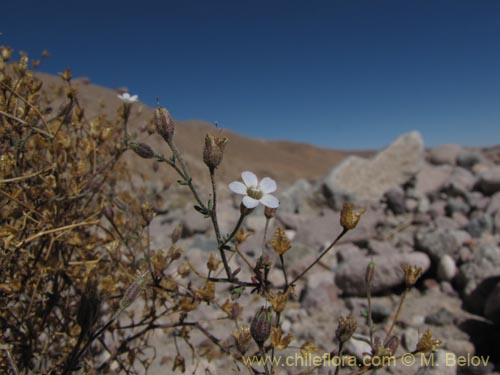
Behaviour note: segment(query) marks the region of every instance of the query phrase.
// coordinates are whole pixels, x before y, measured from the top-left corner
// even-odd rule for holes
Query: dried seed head
[[[291,243],[289,239],[287,237],[284,229],[280,228],[276,228],[274,236],[272,240],[271,239],[271,244],[276,253],[280,254],[281,255],[288,251],[291,247]]]
[[[154,112],[154,119],[156,130],[163,138],[167,143],[171,142],[173,137],[175,128],[174,127],[174,123],[172,118],[169,112],[166,108],[158,106]]]
[[[418,353],[431,353],[437,349],[438,347],[442,345],[441,341],[437,339],[433,339],[431,331],[427,329],[422,336],[417,344],[416,351]]]
[[[245,326],[238,330],[236,328],[233,332],[233,336],[235,340],[236,346],[238,350],[241,354],[243,354],[247,351],[250,346],[252,337],[250,330],[248,326]]]
[[[364,209],[357,211],[354,210],[354,206],[350,203],[344,203],[343,207],[341,211],[340,223],[344,230],[350,230],[355,228],[359,221],[362,215],[366,211]]]
[[[221,260],[215,258],[215,256],[211,253],[207,262],[207,267],[210,271],[215,272],[218,268],[221,262]]]
[[[144,143],[129,142],[128,146],[131,149],[138,155],[142,157],[147,159],[152,158],[155,156],[155,152],[153,151],[151,147]]]
[[[283,337],[283,333],[279,327],[272,327],[271,338],[271,342],[274,349],[278,350],[282,350],[287,348],[290,343],[293,339],[292,335],[287,335]]]
[[[253,232],[251,231],[246,231],[242,228],[240,227],[237,232],[233,240],[236,244],[240,244],[242,243],[248,238],[253,235]]]
[[[258,345],[262,347],[264,343],[269,337],[271,332],[272,322],[272,311],[271,307],[267,307],[262,306],[256,314],[253,319],[251,325],[250,331],[253,338]]]
[[[354,317],[350,315],[347,318],[342,316],[339,319],[338,326],[336,332],[336,338],[340,343],[344,343],[348,341],[352,336],[357,328],[357,323]]]
[[[270,219],[276,216],[277,208],[271,208],[267,206],[265,206],[264,210],[264,214],[267,219]]]
[[[69,82],[71,81],[72,77],[72,73],[70,69],[68,67],[63,73],[59,73],[59,75],[64,81]]]
[[[183,356],[181,354],[177,354],[174,360],[172,371],[174,371],[178,368],[183,373],[185,372],[186,368],[185,364],[185,360]]]
[[[285,309],[288,299],[288,294],[289,296],[288,290],[287,292],[279,293],[275,295],[271,293],[269,293],[269,297],[268,298],[272,306],[273,310],[277,313],[281,313]]]
[[[423,271],[422,268],[414,265],[408,265],[406,264],[401,266],[404,272],[405,282],[406,286],[409,288],[415,285],[418,280],[422,274]]]
[[[228,139],[224,137],[213,136],[208,133],[205,138],[205,146],[203,152],[203,159],[208,168],[212,171],[218,167],[222,161],[225,147],[228,141]]]

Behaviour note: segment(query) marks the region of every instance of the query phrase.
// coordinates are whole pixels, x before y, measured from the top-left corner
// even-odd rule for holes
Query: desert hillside
[[[203,181],[208,178],[206,170],[201,158],[204,138],[207,133],[222,134],[230,139],[226,151],[224,161],[219,170],[220,181],[229,181],[238,177],[242,170],[252,170],[259,176],[269,176],[275,178],[280,184],[289,184],[300,178],[317,179],[324,175],[336,164],[350,154],[371,155],[366,151],[345,151],[321,148],[306,144],[283,141],[268,141],[241,136],[229,130],[216,128],[207,122],[191,120],[189,121],[176,121],[175,140],[186,159],[196,179]],[[117,91],[94,85],[84,78],[74,79],[74,85],[78,89],[79,99],[84,108],[87,119],[91,119],[101,113],[115,119],[122,104],[117,97]],[[137,102],[133,107],[130,124],[132,130],[138,134],[138,139],[147,143],[158,152],[168,153],[168,149],[161,138],[156,133],[149,135],[145,130],[153,117],[153,108]],[[53,100],[53,107],[57,108],[62,102],[62,96],[57,96],[56,88],[64,84],[59,77],[41,73],[37,76],[43,80],[45,90]],[[152,169],[151,165],[136,157],[126,158],[132,168],[149,179],[165,178],[165,173],[160,173],[161,177]],[[168,103],[162,102],[171,112],[175,118],[175,108],[169,108]]]

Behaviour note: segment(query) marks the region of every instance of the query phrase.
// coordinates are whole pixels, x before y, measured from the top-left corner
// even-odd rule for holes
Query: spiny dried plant
[[[2,46],[0,64],[0,193],[1,221],[0,296],[1,358],[0,371],[14,374],[43,373],[59,374],[146,373],[157,354],[148,334],[155,331],[167,336],[175,345],[175,353],[164,361],[174,371],[195,373],[201,356],[210,359],[223,356],[233,366],[233,372],[274,375],[280,368],[276,360],[284,353],[297,352],[304,357],[324,350],[323,362],[311,364],[304,373],[315,373],[335,357],[342,357],[345,345],[358,328],[359,322],[352,316],[339,318],[337,327],[332,327],[337,345],[332,348],[309,341],[301,342],[282,329],[281,318],[290,300],[296,299],[295,287],[348,232],[355,229],[364,212],[347,203],[340,214],[341,232],[333,236],[331,244],[295,276],[287,271],[287,254],[294,249],[283,228],[277,228],[269,240],[267,232],[280,204],[272,194],[278,186],[270,177],[260,180],[248,170],[242,173],[243,182],[232,182],[228,188],[243,196],[239,215],[230,233],[223,233],[218,218],[217,169],[224,160],[224,152],[229,139],[209,133],[200,152],[210,177],[210,197],[203,198],[175,141],[175,125],[169,111],[158,104],[153,121],[156,130],[166,143],[167,156],[135,138],[128,130],[130,115],[137,97],[122,93],[118,119],[114,122],[103,117],[87,119],[78,99],[69,69],[61,73],[65,102],[54,114],[48,109],[40,81],[28,68],[28,56],[22,55],[20,61],[8,64],[12,50]],[[205,270],[197,269],[180,243],[182,228],[175,228],[167,249],[153,249],[150,244],[149,226],[157,211],[147,200],[147,192],[131,188],[127,171],[120,159],[128,149],[144,159],[152,159],[175,170],[179,176],[178,182],[192,193],[195,210],[211,222],[217,245],[207,262]],[[418,281],[423,270],[411,265],[403,267],[406,289],[384,338],[375,336],[371,307],[371,291],[376,265],[369,263],[365,276],[368,302],[367,321],[371,351],[362,362],[356,360],[335,368],[335,374],[344,369],[346,373],[361,374],[383,367],[384,359],[396,357],[400,339],[393,332],[408,292]],[[260,256],[250,260],[239,247],[252,233],[245,230],[245,220],[262,203],[266,222]],[[227,329],[224,337],[219,337],[199,317],[209,309],[219,314],[212,321],[222,321]],[[412,354],[429,354],[441,344],[426,330]],[[283,275],[280,283],[272,282],[268,274],[276,266]],[[253,319],[242,324],[244,310],[255,311]],[[203,335],[209,344],[194,344],[194,334]],[[239,258],[246,269],[235,267],[232,258]],[[140,301],[140,308],[129,308],[136,301]]]

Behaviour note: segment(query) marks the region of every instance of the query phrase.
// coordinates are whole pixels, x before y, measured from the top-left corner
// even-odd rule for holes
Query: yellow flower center
[[[260,200],[263,196],[263,192],[259,189],[256,187],[252,186],[247,188],[247,195],[252,198],[258,200]]]

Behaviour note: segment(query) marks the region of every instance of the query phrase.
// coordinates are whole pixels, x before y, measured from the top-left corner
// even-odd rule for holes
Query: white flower
[[[128,93],[127,92],[120,95],[117,95],[117,97],[125,103],[127,104],[131,104],[137,102],[138,100],[138,95],[134,95],[132,96]]]
[[[236,181],[229,184],[229,189],[235,193],[244,195],[242,202],[245,207],[250,208],[255,208],[260,203],[270,208],[276,208],[279,206],[279,202],[277,198],[270,194],[276,190],[277,186],[275,181],[267,176],[259,182],[255,174],[249,171],[246,171],[241,174],[243,182]]]

